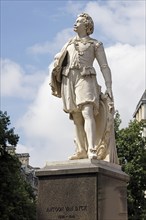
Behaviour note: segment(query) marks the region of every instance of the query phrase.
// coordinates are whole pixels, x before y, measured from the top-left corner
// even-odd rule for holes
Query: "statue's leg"
[[[70,160],[77,159],[82,159],[87,158],[86,143],[86,135],[84,129],[84,120],[81,112],[75,112],[73,113],[72,114],[72,115],[75,127],[76,139],[77,150],[73,156],[69,157]]]
[[[97,158],[96,153],[95,143],[96,139],[96,125],[94,115],[93,108],[93,104],[91,103],[87,104],[85,104],[82,108],[82,113],[84,120],[84,129],[87,137],[88,145],[88,157],[91,158]]]

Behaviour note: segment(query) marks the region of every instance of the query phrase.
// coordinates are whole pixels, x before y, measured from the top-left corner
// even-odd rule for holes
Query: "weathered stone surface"
[[[127,220],[127,212],[126,183],[128,180],[128,176],[122,172],[119,165],[111,164],[107,162],[102,161],[85,159],[86,160],[81,160],[61,162],[48,163],[44,169],[39,170],[36,174],[39,179],[39,189],[38,208],[38,212],[37,219],[40,220],[72,220],[70,219],[79,220]]]
[[[114,103],[112,91],[112,75],[107,60],[105,51],[102,42],[99,41],[90,37],[94,30],[94,23],[92,18],[86,13],[81,13],[77,18],[74,25],[74,30],[77,35],[68,41],[63,47],[60,52],[55,55],[54,60],[50,83],[53,95],[57,97],[62,98],[64,111],[69,114],[69,118],[73,120],[75,128],[75,133],[74,142],[76,146],[75,149],[75,153],[68,158],[69,160],[73,160],[89,158],[102,160],[118,164],[118,159],[115,141],[114,126]],[[93,65],[94,61],[97,61],[105,82],[106,90],[104,95],[101,91],[101,87],[98,83],[96,75],[98,73]]]

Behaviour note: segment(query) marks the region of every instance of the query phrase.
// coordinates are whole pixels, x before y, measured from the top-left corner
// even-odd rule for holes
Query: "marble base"
[[[39,178],[38,201],[37,216],[37,220],[127,220],[127,191],[126,187],[129,177],[125,173],[121,171],[121,167],[118,165],[112,164],[108,162],[95,160],[91,159],[85,159],[81,160],[76,160],[72,161],[58,162],[48,163],[44,168],[37,171],[35,175]]]

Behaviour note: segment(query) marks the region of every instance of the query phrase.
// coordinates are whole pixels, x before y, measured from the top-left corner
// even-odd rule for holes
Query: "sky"
[[[20,139],[16,149],[16,153],[30,153],[30,165],[38,167],[44,167],[47,162],[67,160],[69,156],[73,154],[75,150],[74,141],[74,129],[73,122],[68,118],[68,114],[64,113],[62,109],[62,100],[51,95],[50,85],[49,87],[50,73],[52,68],[54,57],[68,40],[75,35],[73,28],[74,23],[78,14],[86,12],[93,18],[95,29],[91,37],[103,42],[107,58],[112,74],[114,100],[115,104],[115,109],[119,111],[122,122],[121,127],[126,127],[133,118],[133,114],[138,103],[146,87],[145,64],[145,44],[146,32],[145,28],[146,6],[145,0],[103,0],[93,1],[83,0],[79,1],[75,0],[70,1],[56,0],[53,1],[49,0],[21,0],[17,1],[13,0],[0,0],[1,12],[1,28],[0,35],[1,39],[0,48],[0,80],[1,94],[0,107],[3,112],[7,111],[11,121],[11,127],[15,127],[15,133],[19,135]],[[103,78],[96,61],[94,65],[97,71],[97,79],[104,93],[105,87]]]

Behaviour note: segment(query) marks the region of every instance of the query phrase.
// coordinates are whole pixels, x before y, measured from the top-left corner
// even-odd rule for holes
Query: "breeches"
[[[81,111],[83,105],[89,103],[93,103],[95,115],[96,114],[98,113],[99,103],[99,87],[97,83],[96,75],[89,75],[85,76],[81,75],[79,70],[75,69],[76,70],[70,70],[68,76],[63,76],[62,81],[61,93],[63,102],[63,107],[64,111],[70,113],[74,112]]]

